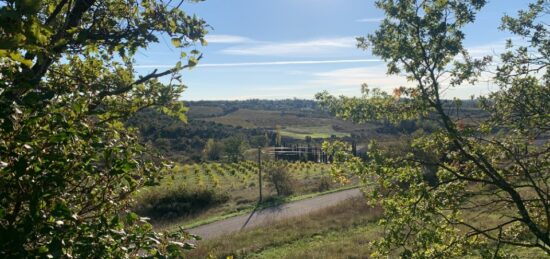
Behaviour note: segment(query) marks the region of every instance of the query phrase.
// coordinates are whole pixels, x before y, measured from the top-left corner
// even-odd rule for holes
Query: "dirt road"
[[[359,196],[363,193],[358,189],[352,189],[324,195],[304,200],[289,203],[257,211],[244,215],[234,217],[193,228],[188,230],[190,233],[201,236],[204,239],[210,239],[241,230],[266,224],[277,221],[302,215],[328,207],[332,206],[342,201],[350,198]]]

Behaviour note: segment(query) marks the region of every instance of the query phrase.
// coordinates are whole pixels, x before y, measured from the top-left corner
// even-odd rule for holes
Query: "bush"
[[[275,166],[268,167],[266,171],[267,173],[267,178],[269,182],[276,191],[278,196],[286,196],[291,195],[294,191],[294,180],[292,176],[288,171],[286,167],[278,165],[273,165]]]
[[[204,37],[208,31],[207,23],[166,0],[143,1],[127,0],[90,0],[64,1],[0,1],[0,173],[0,258],[88,258],[181,257],[181,250],[194,247],[186,241],[193,238],[181,231],[163,234],[154,232],[147,221],[128,211],[129,197],[140,188],[158,182],[166,163],[146,149],[138,140],[136,131],[125,127],[124,122],[137,111],[149,107],[180,120],[185,120],[185,109],[179,98],[185,87],[180,78],[180,70],[194,66],[200,57],[195,45],[205,44]],[[135,55],[168,36],[181,55],[175,67],[143,73],[135,71]]]
[[[321,192],[329,190],[331,186],[332,179],[330,177],[324,176],[320,178],[319,182],[318,191]]]
[[[138,202],[135,206],[135,211],[140,215],[151,218],[152,223],[156,222],[173,220],[179,218],[183,218],[198,213],[219,204],[227,202],[229,200],[229,196],[225,193],[218,193],[213,190],[207,189],[192,190],[186,189],[182,186],[178,186],[167,190],[153,189],[138,198]]]

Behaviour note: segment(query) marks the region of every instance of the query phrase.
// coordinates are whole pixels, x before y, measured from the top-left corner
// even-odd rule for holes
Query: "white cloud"
[[[269,95],[277,95],[283,93],[284,96],[289,97],[312,98],[318,92],[325,90],[332,94],[354,96],[360,95],[361,85],[366,82],[372,88],[379,88],[390,93],[397,87],[410,84],[404,77],[391,75],[386,75],[386,66],[382,64],[373,66],[338,69],[308,74],[309,79],[305,80],[301,83],[296,83],[285,85],[264,85],[255,89],[257,92]]]
[[[263,43],[251,46],[232,47],[222,50],[222,53],[233,55],[269,56],[286,55],[321,54],[319,53],[331,52],[338,49],[356,49],[356,39],[353,37],[343,37],[341,38],[333,38],[312,40],[296,42],[270,43]]]
[[[469,54],[473,57],[478,57],[476,58],[482,57],[488,55],[497,55],[502,53],[506,50],[505,49],[506,42],[503,40],[495,42],[486,44],[468,47],[465,48],[467,49]]]
[[[380,65],[365,67],[360,67],[340,69],[318,73],[314,74],[315,78],[309,81],[309,84],[323,86],[356,87],[359,89],[361,84],[366,83],[372,88],[378,88],[390,92],[395,88],[402,86],[406,86],[411,84],[403,76],[389,75],[386,74],[386,65]]]
[[[252,42],[254,41],[249,38],[235,35],[214,34],[212,35],[207,35],[206,38],[207,42],[212,43],[241,43]]]
[[[250,66],[266,66],[289,65],[305,65],[312,64],[310,65],[321,64],[331,64],[354,63],[360,63],[377,62],[381,62],[381,60],[375,59],[352,59],[348,60],[312,60],[290,61],[283,61],[261,62],[255,62],[233,63],[222,63],[200,64],[197,66],[204,67],[229,67]]]
[[[381,22],[384,18],[385,17],[377,17],[375,18],[367,18],[357,19],[356,22],[367,23],[377,23]]]
[[[286,97],[312,98],[318,92],[325,90],[334,95],[359,96],[362,83],[368,84],[370,89],[377,88],[391,94],[395,88],[402,86],[412,87],[416,83],[407,81],[404,76],[392,75],[386,75],[386,65],[382,64],[373,66],[338,69],[314,73],[309,74],[310,79],[304,80],[302,83],[285,85],[265,85],[256,89],[259,92],[269,95],[276,96],[281,93],[285,93]],[[443,98],[458,98],[467,99],[472,95],[481,96],[497,89],[489,82],[475,84],[456,87],[451,87],[445,86],[441,93]]]
[[[280,91],[264,90],[260,88],[255,90],[255,94],[238,94],[240,93],[230,94],[216,95],[208,94],[208,96],[201,97],[199,96],[183,96],[191,100],[238,100],[261,99],[285,99],[292,98],[309,99],[313,99],[314,95],[310,93],[282,92]]]
[[[382,62],[382,60],[376,59],[343,59],[339,60],[310,60],[288,61],[278,61],[256,62],[227,63],[207,63],[203,64],[199,63],[196,67],[236,67],[259,66],[269,66],[292,65],[304,65],[327,64],[333,64],[356,63],[371,63]],[[133,67],[139,69],[160,68],[171,68],[175,65],[159,64],[161,65],[137,65]]]

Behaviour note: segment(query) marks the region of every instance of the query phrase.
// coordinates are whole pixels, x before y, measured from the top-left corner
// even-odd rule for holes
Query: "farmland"
[[[237,163],[212,163],[190,164],[176,164],[166,175],[159,186],[144,188],[136,197],[137,211],[146,216],[151,217],[153,222],[159,228],[170,228],[177,225],[182,225],[190,226],[208,222],[229,216],[247,212],[258,206],[258,171],[257,164],[251,161],[244,161]],[[283,161],[268,161],[261,164],[264,169],[275,165],[284,166],[290,172],[293,184],[292,188],[293,194],[288,197],[277,197],[274,189],[264,176],[263,191],[265,203],[259,206],[267,206],[290,200],[303,198],[341,188],[351,187],[357,184],[357,180],[353,177],[348,183],[337,183],[330,177],[330,165],[307,162],[301,162],[291,163]],[[196,199],[200,201],[190,207]]]
[[[284,136],[297,139],[305,139],[309,137],[316,139],[320,138],[321,139],[327,139],[333,137],[337,138],[348,137],[352,134],[349,133],[337,131],[330,125],[324,125],[326,126],[308,127],[309,126],[303,127],[293,127],[289,126],[281,130],[281,135]]]
[[[186,164],[204,162],[203,151],[209,138],[221,144],[230,137],[237,137],[244,140],[249,147],[268,146],[276,146],[309,145],[319,148],[324,140],[340,139],[357,144],[358,149],[364,152],[368,143],[373,140],[389,144],[396,142],[401,142],[403,137],[415,132],[432,132],[440,126],[428,120],[420,121],[404,121],[398,125],[388,123],[378,122],[359,124],[336,118],[317,106],[316,102],[305,100],[283,100],[279,101],[263,100],[251,100],[249,101],[214,101],[184,102],[189,109],[188,115],[189,119],[187,123],[178,120],[151,109],[145,109],[134,116],[128,121],[128,125],[137,129],[142,140],[171,160]],[[464,116],[479,118],[481,115],[478,109],[471,108]],[[281,135],[281,142],[277,143],[277,134]]]
[[[368,131],[373,131],[378,127],[374,125],[359,125],[322,114],[308,114],[304,111],[300,112],[275,111],[271,110],[240,109],[231,113],[217,117],[204,118],[205,121],[209,121],[231,126],[241,127],[250,129],[255,128],[263,128],[273,131],[279,127],[281,135],[293,139],[304,139],[308,136],[315,139],[327,139],[333,136],[340,137],[348,137],[353,133],[358,133]]]

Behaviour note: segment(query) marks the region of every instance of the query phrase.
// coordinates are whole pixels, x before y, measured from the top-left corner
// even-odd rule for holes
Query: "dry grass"
[[[366,258],[372,252],[368,243],[383,236],[382,228],[374,222],[383,215],[381,209],[368,207],[364,198],[355,198],[326,209],[307,215],[274,223],[271,225],[252,229],[211,240],[201,242],[196,250],[189,253],[190,258],[205,258],[210,255],[216,258],[225,258],[230,255],[236,258]],[[520,258],[548,258],[541,250],[506,246],[502,250]],[[481,226],[492,225],[502,220],[499,213],[495,212],[482,218],[475,218],[476,223]]]
[[[281,130],[281,135],[284,136],[293,138],[298,139],[306,139],[308,136],[315,139],[318,138],[330,138],[333,136],[340,138],[345,137],[349,137],[351,133],[347,133],[334,130],[332,126],[326,125],[327,126],[309,127],[304,126],[300,127],[286,127]]]
[[[196,118],[200,118],[218,116],[223,114],[223,109],[219,107],[213,106],[192,106],[187,113],[188,117],[193,119]]]
[[[367,258],[372,252],[368,244],[382,234],[381,228],[374,223],[351,228],[340,231],[334,231],[326,234],[304,239],[288,244],[276,247],[268,248],[257,254],[251,254],[246,257],[251,258],[339,258]]]
[[[257,127],[264,128],[275,128],[276,126],[289,127],[330,127],[335,126],[338,128],[344,129],[347,131],[363,128],[366,126],[357,125],[347,121],[329,117],[309,117],[298,114],[295,114],[287,112],[262,110],[240,109],[236,111],[223,116],[205,119],[208,120],[223,124],[248,128],[253,128]]]
[[[355,198],[311,214],[274,223],[268,226],[260,227],[229,235],[212,240],[202,241],[197,248],[188,255],[192,258],[206,258],[209,254],[222,259],[229,255],[239,258],[259,256],[263,258],[270,254],[275,258],[283,252],[293,252],[307,254],[309,249],[318,250],[316,241],[331,242],[332,252],[340,254],[342,242],[338,241],[340,237],[352,237],[345,243],[352,242],[344,247],[354,246],[353,253],[360,251],[367,253],[367,240],[374,236],[376,227],[373,222],[381,216],[381,210],[377,208],[372,208],[368,206],[363,198]],[[364,233],[372,232],[370,237]],[[347,236],[350,232],[357,235]],[[284,247],[293,248],[288,250]],[[266,253],[264,257],[262,253]]]

